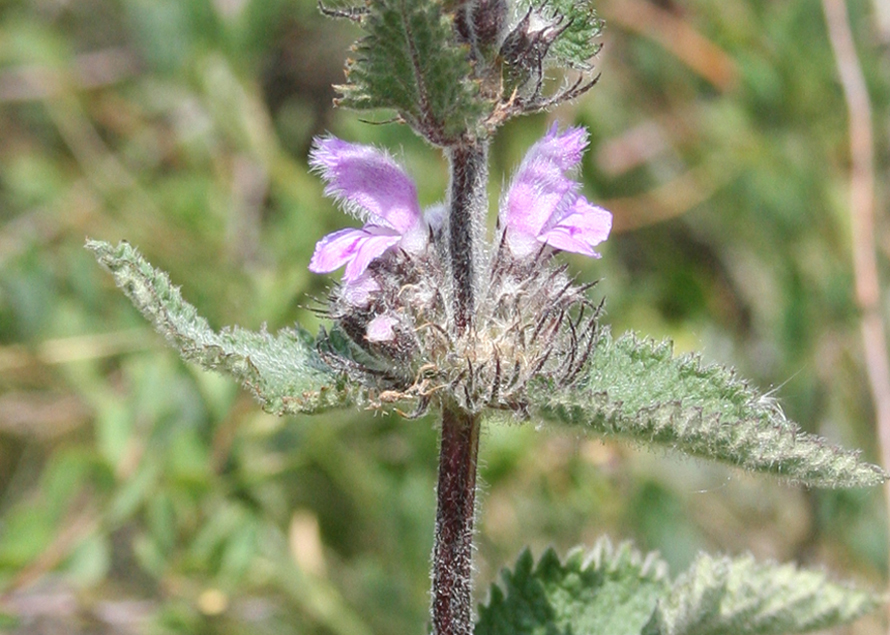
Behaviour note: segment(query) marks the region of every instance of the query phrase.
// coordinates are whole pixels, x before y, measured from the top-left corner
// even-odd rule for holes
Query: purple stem
[[[467,413],[453,406],[443,407],[437,495],[438,501],[433,559],[432,618],[434,635],[472,635],[472,546],[480,423],[480,416]]]
[[[472,635],[472,545],[480,423],[480,417],[451,403],[443,405],[437,495],[438,500],[433,558],[432,617],[434,635]],[[450,205],[448,227],[449,264],[453,287],[453,337],[457,338],[474,328],[474,293],[479,266],[479,242],[482,238],[488,202],[487,195],[487,141],[465,141],[450,148],[448,153],[451,175]]]
[[[450,208],[448,225],[450,262],[453,284],[453,306],[456,334],[460,335],[472,327],[475,309],[474,296],[479,254],[477,244],[481,238],[488,205],[487,192],[488,167],[487,162],[488,141],[474,141],[455,146],[449,152],[451,176]]]

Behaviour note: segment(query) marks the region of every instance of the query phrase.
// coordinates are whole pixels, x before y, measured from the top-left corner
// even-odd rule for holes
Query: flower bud
[[[505,82],[508,90],[530,87],[533,93],[539,93],[543,80],[544,60],[552,44],[563,31],[559,24],[560,20],[547,20],[539,13],[529,9],[523,17],[504,39],[499,52],[506,70]]]
[[[478,49],[484,53],[498,46],[502,37],[502,33],[506,25],[509,7],[506,0],[472,0],[461,5],[458,9],[456,14],[455,23],[458,34],[463,41],[471,43]]]

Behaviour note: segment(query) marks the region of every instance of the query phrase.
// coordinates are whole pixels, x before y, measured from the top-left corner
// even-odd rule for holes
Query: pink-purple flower
[[[378,287],[366,271],[371,262],[395,247],[413,255],[423,253],[427,248],[432,232],[445,222],[442,210],[434,207],[425,216],[420,207],[414,182],[404,169],[386,153],[369,146],[351,143],[329,136],[316,141],[310,156],[310,164],[326,181],[325,194],[337,200],[345,210],[364,222],[362,228],[346,228],[327,235],[318,242],[309,267],[315,273],[327,273],[344,266],[344,292],[355,306],[365,305]],[[570,128],[560,133],[555,123],[545,136],[531,147],[516,172],[501,202],[499,218],[510,253],[516,258],[526,258],[540,251],[543,246],[598,257],[595,247],[607,238],[611,230],[612,214],[590,203],[580,192],[580,184],[570,176],[580,163],[588,142],[584,128]]]
[[[339,333],[365,353],[342,355],[332,339],[318,351],[333,368],[359,375],[377,394],[418,400],[418,415],[435,399],[452,399],[469,413],[489,407],[527,411],[527,389],[538,377],[565,386],[577,381],[597,343],[597,311],[584,311],[591,304],[581,286],[547,257],[536,259],[536,254],[564,250],[598,257],[595,247],[610,235],[612,214],[588,202],[573,175],[587,146],[587,133],[579,127],[560,132],[555,126],[528,151],[500,202],[498,252],[473,243],[483,240],[482,232],[469,232],[469,247],[451,222],[481,225],[488,205],[439,204],[421,211],[414,182],[400,165],[381,150],[328,137],[316,141],[309,161],[326,183],[325,193],[363,222],[363,226],[333,232],[318,242],[309,269],[321,274],[345,267],[342,283],[332,289],[328,311]],[[458,324],[460,284],[473,289],[473,328]],[[480,183],[464,183],[470,193],[481,198]],[[460,170],[471,168],[451,155]],[[481,218],[465,218],[467,210]],[[479,253],[478,266],[470,262]]]
[[[560,135],[555,123],[545,136],[529,150],[515,174],[501,204],[499,219],[504,230],[506,243],[515,257],[528,257],[539,251],[544,243],[556,249],[599,257],[594,247],[608,238],[612,223],[612,215],[606,210],[591,204],[579,193],[580,184],[566,175],[578,166],[588,142],[586,131],[581,127],[569,128]]]
[[[310,155],[310,165],[321,174],[327,183],[325,194],[337,200],[345,210],[366,223],[361,229],[349,228],[331,233],[318,242],[309,266],[310,270],[317,273],[331,272],[345,265],[344,281],[348,283],[358,280],[372,261],[396,246],[410,253],[419,253],[427,247],[429,230],[421,211],[414,182],[401,166],[385,153],[370,146],[349,143],[333,137],[326,137],[317,141]]]

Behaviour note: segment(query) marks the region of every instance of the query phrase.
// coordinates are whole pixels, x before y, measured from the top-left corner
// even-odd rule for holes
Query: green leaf
[[[644,631],[645,635],[775,635],[825,629],[853,621],[881,604],[880,598],[873,594],[830,582],[823,573],[799,570],[791,564],[757,563],[750,555],[735,559],[700,555],[688,571],[676,580],[669,595],[659,603],[651,622]]]
[[[728,463],[749,471],[770,473],[791,481],[819,487],[850,487],[875,486],[889,478],[882,468],[863,461],[859,453],[834,446],[821,437],[806,433],[786,418],[773,398],[755,391],[730,369],[714,365],[705,365],[698,355],[673,356],[670,340],[659,343],[627,334],[615,340],[604,330],[589,361],[589,375],[578,385],[562,390],[545,385],[532,393],[530,401],[534,410],[542,417],[581,427],[595,433],[626,438],[645,445],[660,445],[692,455]]]
[[[117,284],[134,304],[185,360],[197,363],[206,369],[225,372],[232,375],[250,390],[266,411],[277,414],[312,413],[348,404],[354,395],[348,390],[344,378],[336,374],[322,362],[317,353],[313,338],[303,329],[283,329],[274,336],[264,331],[256,333],[233,326],[217,332],[210,329],[206,320],[200,317],[193,306],[183,300],[178,288],[172,285],[167,275],[148,264],[133,246],[121,241],[116,247],[101,241],[88,241],[86,247],[95,253],[99,262],[113,274]]]
[[[565,65],[577,69],[586,70],[590,68],[589,60],[596,55],[600,47],[596,40],[602,31],[603,23],[596,15],[593,4],[590,0],[521,0],[518,4],[521,14],[530,7],[555,20],[555,28],[563,30],[550,47],[545,63],[556,65]]]
[[[473,69],[468,58],[468,47],[455,41],[454,15],[445,9],[441,0],[370,0],[361,24],[367,34],[352,47],[355,58],[347,62],[347,84],[338,87],[342,95],[339,105],[355,109],[392,108],[416,130],[434,144],[449,145],[468,129],[473,130],[480,118],[491,106],[480,97],[478,84],[473,77]]]
[[[521,555],[513,571],[502,571],[503,589],[493,584],[487,604],[481,606],[474,635],[638,635],[651,616],[659,597],[667,592],[666,565],[653,553],[645,557],[625,543],[615,549],[607,539],[601,539],[587,556],[580,550],[571,551],[563,564],[553,550],[547,550],[536,565],[528,549]]]

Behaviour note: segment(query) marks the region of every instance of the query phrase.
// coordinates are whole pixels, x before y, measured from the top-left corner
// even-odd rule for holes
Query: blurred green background
[[[393,149],[416,176],[424,205],[442,200],[448,178],[441,155],[400,126],[362,123],[387,114],[334,111],[331,104],[355,27],[322,19],[312,0],[1,0],[0,5],[0,630],[15,633],[308,633],[349,635],[423,633],[426,629],[437,441],[433,420],[409,421],[359,411],[283,420],[266,415],[233,382],[182,363],[149,328],[83,247],[85,237],[131,241],[170,276],[212,324],[276,329],[298,321],[313,330],[320,325],[308,308],[332,280],[305,269],[318,238],[352,221],[321,196],[322,183],[305,168],[311,138],[324,132]],[[598,87],[579,101],[546,116],[514,121],[501,130],[492,150],[491,209],[508,174],[552,119],[588,126],[593,142],[582,166],[586,195],[615,212],[615,231],[598,261],[569,257],[582,279],[599,279],[611,329],[674,337],[679,351],[700,350],[707,360],[730,364],[780,400],[790,419],[879,460],[854,296],[847,193],[849,186],[848,116],[820,4],[813,0],[603,0],[598,7],[606,21]],[[882,589],[887,579],[887,529],[881,491],[806,491],[665,453],[652,453],[528,425],[488,427],[483,438],[477,568],[478,596],[523,547],[590,545],[603,533],[661,551],[677,573],[701,549],[800,561]],[[879,184],[888,176],[890,60],[877,2],[847,3],[873,103]],[[890,249],[890,230],[882,214],[875,237],[882,266]],[[867,618],[844,632],[882,633],[881,619]],[[878,210],[886,209],[888,192],[878,188]]]

